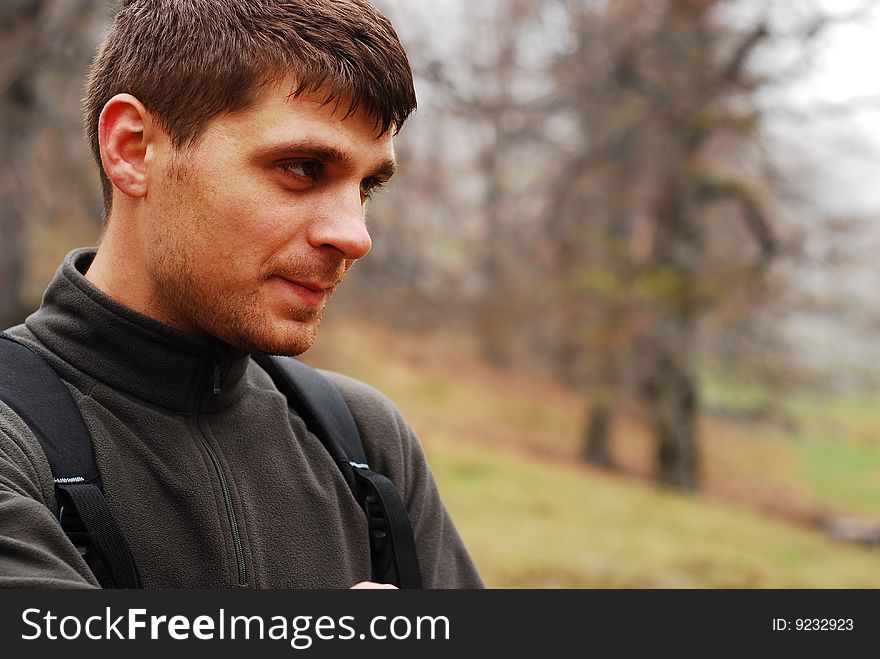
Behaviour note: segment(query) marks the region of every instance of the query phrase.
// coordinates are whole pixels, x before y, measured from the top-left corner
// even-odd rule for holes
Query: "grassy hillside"
[[[789,522],[772,519],[741,507],[686,497],[622,479],[583,472],[478,447],[434,449],[428,453],[445,500],[487,584],[498,587],[798,587],[880,587],[880,552],[842,544]]]
[[[706,420],[702,426],[706,495],[695,498],[659,490],[647,480],[595,471],[578,463],[578,435],[585,404],[580,396],[538,376],[492,369],[476,362],[466,341],[456,336],[400,334],[359,321],[334,321],[331,317],[306,361],[363,379],[392,396],[422,438],[446,502],[488,585],[496,587],[880,587],[880,551],[832,541],[809,525],[819,516],[832,512],[880,516],[880,454],[872,430],[880,425],[868,406],[857,406],[861,416],[842,414],[852,426],[843,437],[824,434],[822,423],[840,424],[808,407],[800,436],[777,427]],[[648,475],[651,462],[650,444],[636,417],[626,416],[618,422],[614,451],[630,475]]]

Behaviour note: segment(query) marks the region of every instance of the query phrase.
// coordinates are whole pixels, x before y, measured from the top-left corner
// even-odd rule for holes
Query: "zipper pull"
[[[214,360],[213,383],[213,395],[221,394],[222,372],[221,363],[219,358],[215,355]]]

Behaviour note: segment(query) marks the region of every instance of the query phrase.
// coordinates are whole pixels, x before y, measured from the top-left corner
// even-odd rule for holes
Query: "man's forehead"
[[[312,118],[318,121],[349,126],[356,124],[358,130],[371,134],[378,143],[390,135],[393,128],[381,133],[381,120],[365,109],[366,104],[348,96],[335,95],[330,88],[300,89],[295,79],[287,78],[264,86],[264,93],[257,95],[257,102],[281,112],[290,112],[297,115]]]
[[[240,139],[245,136],[253,147],[279,152],[306,147],[316,150],[323,149],[329,159],[344,161],[354,158],[368,157],[375,160],[394,161],[392,130],[379,134],[379,125],[373,116],[341,99],[328,99],[327,93],[311,92],[295,95],[290,93],[289,82],[266,86],[249,108],[227,115],[230,126]]]

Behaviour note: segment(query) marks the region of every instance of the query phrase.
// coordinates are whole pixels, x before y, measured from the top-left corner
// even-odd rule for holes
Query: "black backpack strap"
[[[357,427],[346,402],[333,384],[317,371],[294,359],[269,356],[254,356],[255,361],[269,374],[280,391],[287,396],[289,405],[300,414],[310,431],[318,437],[338,466],[356,499],[367,516],[371,554],[373,580],[393,583],[403,588],[423,588],[416,548],[408,514],[399,493],[389,478],[370,470]]]
[[[4,332],[0,336],[0,399],[14,411],[32,431],[42,446],[52,471],[59,508],[59,519],[66,534],[80,551],[101,585],[106,588],[140,588],[142,583],[128,545],[109,508],[102,492],[90,434],[68,389],[50,366],[32,349]]]

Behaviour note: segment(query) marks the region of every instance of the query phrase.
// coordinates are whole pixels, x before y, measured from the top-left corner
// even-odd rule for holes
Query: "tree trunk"
[[[603,400],[594,404],[591,409],[585,431],[583,457],[586,462],[607,469],[614,468],[610,447],[610,438],[613,415],[611,405]]]
[[[687,336],[691,336],[686,323],[675,322],[675,336],[662,338],[653,345],[650,366],[651,372],[647,378],[643,393],[646,399],[651,427],[656,443],[656,467],[655,478],[659,483],[688,491],[695,491],[699,489],[700,462],[697,441],[698,398],[695,380],[691,368],[691,353]]]
[[[502,207],[503,199],[502,164],[499,150],[501,141],[500,128],[496,127],[494,140],[485,150],[481,159],[482,172],[487,186],[484,199],[486,234],[481,271],[483,283],[483,295],[477,310],[477,325],[481,353],[484,359],[497,366],[504,367],[509,365],[510,355],[508,344],[510,332],[507,323],[507,297],[505,289],[505,265],[501,251],[504,240],[503,234]]]
[[[591,394],[592,403],[584,433],[583,459],[589,463],[607,469],[615,469],[611,446],[611,436],[616,400],[620,393],[620,384],[621,376],[617,351],[609,351],[599,357],[599,366],[597,376],[598,382],[593,386]]]
[[[21,323],[26,315],[26,311],[21,301],[20,293],[24,276],[24,262],[25,255],[22,219],[11,202],[10,196],[5,190],[0,196],[0,234],[2,241],[0,248],[0,330]]]

